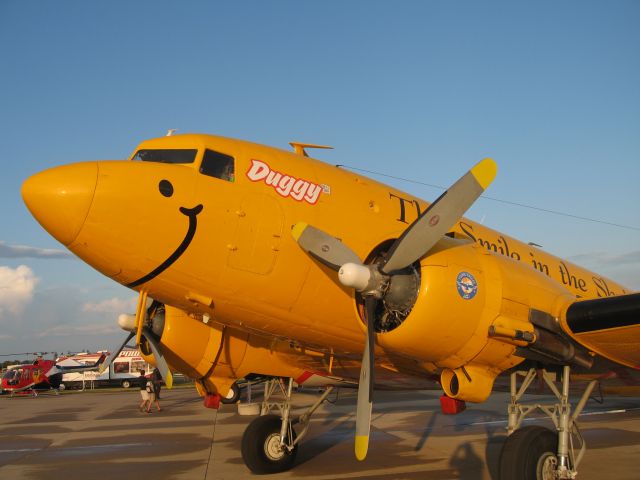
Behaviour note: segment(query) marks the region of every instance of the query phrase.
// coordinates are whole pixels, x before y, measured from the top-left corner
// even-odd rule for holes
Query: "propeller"
[[[471,206],[495,178],[497,171],[497,165],[492,159],[486,158],[477,164],[457,181],[422,213],[403,233],[393,244],[388,253],[389,257],[386,263],[382,268],[383,273],[389,273],[407,266],[423,256],[440,240]]]
[[[135,337],[137,346],[140,347],[143,338],[147,342],[155,359],[158,368],[165,383],[167,388],[171,389],[173,384],[173,376],[164,357],[158,338],[161,334],[164,326],[163,305],[155,300],[153,300],[147,309],[146,295],[141,292],[139,303],[136,315],[122,314],[118,317],[118,323],[121,328],[130,332],[125,340],[118,349],[113,352],[102,366],[100,372],[104,371],[110,364],[115,359],[130,340]]]
[[[101,374],[108,368],[115,358],[119,355],[122,350],[131,339],[135,336],[135,332],[131,332],[120,346],[120,347],[112,352],[104,363],[100,365],[99,372]]]
[[[406,274],[406,269],[419,259],[427,254],[463,215],[491,183],[496,176],[497,166],[492,159],[487,158],[478,163],[429,206],[393,243],[386,256],[386,261],[381,258],[375,259],[369,264],[364,264],[352,249],[328,233],[305,223],[297,223],[292,230],[292,235],[302,249],[314,258],[338,273],[338,280],[343,285],[352,288],[362,295],[364,302],[364,315],[367,326],[367,333],[360,374],[356,418],[355,453],[358,460],[365,460],[368,449],[371,416],[373,403],[375,331],[377,301],[393,296],[393,279]]]
[[[365,341],[365,348],[363,354],[358,390],[356,417],[355,446],[355,450],[356,458],[361,461],[365,459],[367,454],[369,441],[371,419],[373,403],[374,371],[375,326],[374,324],[376,305],[377,302],[374,296],[365,296],[365,309],[367,321],[367,335]]]

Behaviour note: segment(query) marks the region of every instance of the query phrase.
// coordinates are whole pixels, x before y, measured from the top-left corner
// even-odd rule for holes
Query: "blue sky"
[[[163,135],[170,128],[236,137],[285,148],[290,140],[332,145],[337,149],[317,155],[325,161],[446,186],[482,157],[491,156],[500,164],[498,176],[487,196],[634,227],[622,228],[564,217],[480,199],[467,216],[522,239],[543,245],[546,250],[577,261],[640,290],[640,3],[636,1],[441,2],[321,1],[166,2],[162,1],[59,2],[6,0],[0,3],[0,166],[0,353],[107,348],[123,337],[115,325],[117,314],[131,307],[134,295],[73,258],[65,257],[61,246],[34,221],[21,201],[20,186],[27,176],[51,166],[85,160],[126,158],[142,139]],[[391,184],[431,201],[442,192],[437,189],[392,179]]]

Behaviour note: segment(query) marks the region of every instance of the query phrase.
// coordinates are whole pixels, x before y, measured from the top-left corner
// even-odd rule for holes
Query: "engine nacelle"
[[[413,309],[400,324],[391,330],[377,334],[377,343],[390,356],[404,356],[419,360],[430,371],[443,370],[442,383],[446,393],[453,398],[476,402],[485,400],[490,394],[495,377],[501,372],[521,362],[524,358],[514,355],[519,346],[528,345],[523,339],[535,339],[534,326],[528,319],[532,308],[557,317],[565,306],[575,299],[563,286],[531,267],[468,242],[447,238],[438,244],[435,252],[423,259],[420,265],[420,286]],[[496,332],[503,337],[489,335],[490,327]],[[505,332],[516,332],[511,339]]]
[[[306,370],[296,364],[300,361],[300,355],[293,351],[288,342],[277,341],[264,337],[258,337],[236,329],[223,326],[208,319],[205,324],[201,315],[191,315],[179,309],[166,305],[163,319],[151,319],[153,331],[159,336],[162,352],[171,370],[178,371],[195,380],[198,391],[201,395],[217,392],[225,396],[235,381],[251,373],[297,378]],[[141,345],[141,351],[146,361],[155,365],[155,360],[145,341]]]

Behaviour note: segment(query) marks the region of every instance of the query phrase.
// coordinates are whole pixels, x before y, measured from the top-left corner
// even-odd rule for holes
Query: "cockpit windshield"
[[[197,149],[144,149],[137,151],[133,158],[133,160],[150,162],[176,164],[189,164],[194,162],[197,154]]]
[[[3,377],[1,378],[7,382],[7,384],[12,385],[16,384],[19,378],[22,371],[22,369],[11,369],[4,373]]]

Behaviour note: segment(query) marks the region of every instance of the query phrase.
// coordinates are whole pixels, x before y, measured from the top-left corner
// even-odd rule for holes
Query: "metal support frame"
[[[287,387],[284,382],[284,378],[274,378],[264,382],[264,395],[260,414],[261,416],[269,414],[274,408],[278,409],[280,416],[282,416],[287,403],[290,401],[290,392],[287,396]]]
[[[327,387],[317,401],[302,414],[292,418],[291,411],[291,397],[293,390],[293,379],[289,378],[287,382],[282,377],[265,381],[264,398],[262,404],[261,411],[261,415],[268,415],[274,408],[278,409],[282,422],[280,433],[280,447],[291,451],[306,435],[308,431],[311,417],[316,410],[327,398],[333,390],[333,386]],[[293,424],[299,424],[302,428],[295,438],[293,435]]]
[[[573,411],[569,399],[570,375],[570,366],[563,366],[561,392],[549,377],[545,369],[541,369],[544,381],[560,403],[552,404],[531,404],[525,405],[519,402],[535,378],[538,370],[532,368],[527,372],[512,372],[510,380],[510,389],[511,399],[508,409],[508,423],[507,430],[509,435],[519,428],[526,417],[534,410],[539,410],[546,414],[552,421],[558,433],[558,442],[557,461],[554,474],[557,479],[574,479],[577,475],[577,468],[586,451],[586,443],[580,431],[576,420],[584,408],[597,382],[594,380],[589,383]],[[517,374],[523,375],[524,379],[518,389],[517,380]],[[579,452],[575,451],[574,438],[579,443]]]

